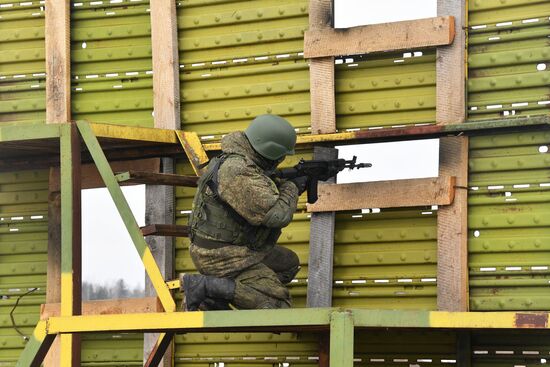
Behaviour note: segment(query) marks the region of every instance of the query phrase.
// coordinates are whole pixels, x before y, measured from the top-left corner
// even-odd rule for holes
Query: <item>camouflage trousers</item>
[[[291,308],[291,297],[286,286],[294,277],[299,269],[299,258],[293,251],[277,245],[268,250],[260,251],[255,251],[243,246],[228,246],[216,249],[205,249],[192,244],[190,248],[190,254],[193,262],[200,273],[221,278],[231,278],[235,280],[235,295],[232,304],[239,309],[284,308]]]

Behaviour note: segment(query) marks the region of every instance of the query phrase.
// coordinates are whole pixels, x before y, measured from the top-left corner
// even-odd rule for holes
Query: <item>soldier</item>
[[[190,218],[190,255],[200,274],[181,274],[180,278],[184,295],[184,309],[188,311],[201,310],[229,309],[229,303],[240,309],[261,309],[288,308],[292,305],[290,295],[286,286],[299,271],[299,259],[293,251],[276,245],[282,229],[290,223],[297,206],[298,197],[305,190],[307,177],[288,181],[273,180],[267,175],[289,154],[293,154],[296,141],[295,129],[284,119],[274,115],[260,115],[254,119],[245,131],[228,134],[221,141],[222,154],[211,160],[199,181]]]

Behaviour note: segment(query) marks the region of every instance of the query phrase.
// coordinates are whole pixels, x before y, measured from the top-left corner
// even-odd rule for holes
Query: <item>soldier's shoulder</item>
[[[248,175],[252,172],[256,172],[256,166],[250,160],[243,156],[234,154],[236,155],[229,155],[222,164],[219,169],[219,177],[229,178],[230,179],[236,176],[244,174]]]

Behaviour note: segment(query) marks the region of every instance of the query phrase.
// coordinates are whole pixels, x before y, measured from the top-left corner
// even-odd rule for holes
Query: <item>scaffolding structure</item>
[[[362,336],[380,333],[449,333],[452,351],[438,352],[439,365],[486,366],[474,358],[473,341],[491,330],[514,338],[545,341],[548,337],[550,298],[547,294],[550,259],[546,230],[550,223],[544,207],[550,162],[541,148],[550,144],[548,105],[547,41],[550,6],[545,0],[476,1],[438,0],[438,16],[433,18],[358,27],[345,31],[333,28],[333,5],[331,0],[283,1],[185,0],[181,2],[152,0],[146,4],[102,4],[49,0],[45,1],[45,116],[31,122],[33,107],[18,111],[22,87],[15,86],[13,106],[0,125],[0,169],[5,173],[49,168],[47,298],[34,329],[15,366],[39,366],[52,348],[44,366],[80,366],[82,359],[81,336],[104,333],[144,333],[143,359],[146,366],[185,366],[188,359],[175,357],[179,335],[222,333],[302,333],[313,346],[314,359],[266,359],[249,363],[333,366],[412,364],[433,363],[409,350],[411,357],[389,360],[382,351],[372,350]],[[320,160],[336,156],[335,145],[440,138],[439,174],[438,178],[347,184],[321,183],[318,203],[302,206],[297,221],[309,221],[307,254],[300,254],[302,265],[307,264],[293,290],[301,308],[285,310],[178,312],[178,281],[173,281],[175,270],[189,270],[188,259],[177,266],[173,238],[186,238],[188,231],[176,201],[189,201],[190,191],[177,191],[195,186],[204,163],[221,149],[217,138],[258,114],[266,112],[294,116],[299,131],[297,150]],[[81,189],[106,186],[146,269],[150,297],[135,301],[81,302]],[[343,222],[338,213],[373,208],[381,209],[431,207],[437,205],[437,213],[429,212],[428,221],[412,221],[410,212],[390,211],[388,217],[397,222],[397,230],[383,223],[365,235],[375,249],[337,250],[361,239],[356,225]],[[110,68],[127,70],[113,63],[136,53],[151,59],[151,73],[141,69],[151,86],[127,73],[107,93],[130,87],[122,99],[104,100],[105,107],[73,95],[85,88],[95,98],[104,91]],[[101,117],[106,123],[88,123],[88,116],[110,108],[114,116],[142,109],[142,90],[152,86],[152,117],[134,114],[139,122],[152,118],[152,127],[130,126]],[[147,184],[148,224],[140,229],[119,187],[128,184]],[[340,55],[360,55],[354,62],[392,52],[402,55],[391,59],[392,67],[379,59],[348,78],[337,78]],[[133,19],[92,31],[98,11],[106,18],[126,11]],[[547,349],[528,354],[528,347],[515,346],[524,365],[539,364]],[[236,57],[256,59],[241,75],[219,60],[228,59],[233,68],[244,62]],[[246,360],[205,356],[203,363],[247,364]],[[365,308],[356,301],[360,285],[371,286]],[[415,50],[423,50],[434,59],[429,67],[414,59]],[[20,28],[11,28],[2,42],[20,43]],[[235,108],[215,109],[214,102],[233,97]],[[220,34],[217,26],[244,26],[233,34]],[[283,235],[289,241],[303,235],[291,225]],[[88,52],[88,43],[104,40],[109,47]],[[386,251],[380,244],[406,242],[409,246]],[[4,60],[34,57],[14,49]],[[411,68],[401,75],[392,68],[408,60]],[[150,49],[132,39],[151,36]],[[410,277],[397,267],[408,263],[415,275]],[[356,266],[375,271],[349,275]],[[18,22],[19,2],[8,21]],[[238,78],[242,84],[233,88],[225,78]],[[276,95],[273,103],[264,106],[262,97]],[[72,33],[71,20],[83,22]],[[111,38],[129,44],[122,50]],[[354,66],[343,58],[342,65],[351,71]],[[266,23],[266,31],[248,25]],[[86,83],[104,73],[95,86]],[[97,73],[86,62],[102,65]],[[259,53],[258,48],[267,46],[269,56]],[[87,76],[77,79],[70,67]],[[149,19],[150,30],[143,29],[143,19]],[[34,40],[32,34],[24,32],[23,40]],[[385,121],[371,124],[370,115]],[[485,42],[503,42],[491,48]],[[480,19],[472,25],[469,14]],[[355,126],[360,118],[370,122]],[[430,240],[435,247],[419,243]],[[407,88],[402,94],[393,88]]]

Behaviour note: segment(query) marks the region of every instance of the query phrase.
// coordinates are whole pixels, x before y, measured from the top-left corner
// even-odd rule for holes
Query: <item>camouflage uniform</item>
[[[222,140],[222,150],[225,158],[217,167],[217,196],[214,201],[212,189],[199,183],[199,189],[195,197],[193,211],[190,221],[192,244],[190,248],[191,257],[200,274],[223,278],[227,277],[235,280],[235,295],[231,303],[241,309],[270,308],[286,308],[291,306],[290,294],[284,284],[289,283],[298,270],[299,264],[297,255],[291,251],[275,244],[280,234],[280,229],[288,225],[291,221],[296,208],[299,194],[296,185],[289,181],[275,182],[265,175],[265,171],[273,169],[277,163],[264,158],[254,150],[242,131],[226,135]],[[206,248],[199,245],[197,238],[232,244],[217,248]],[[200,180],[208,180],[212,175],[214,161],[209,164],[207,172]]]

